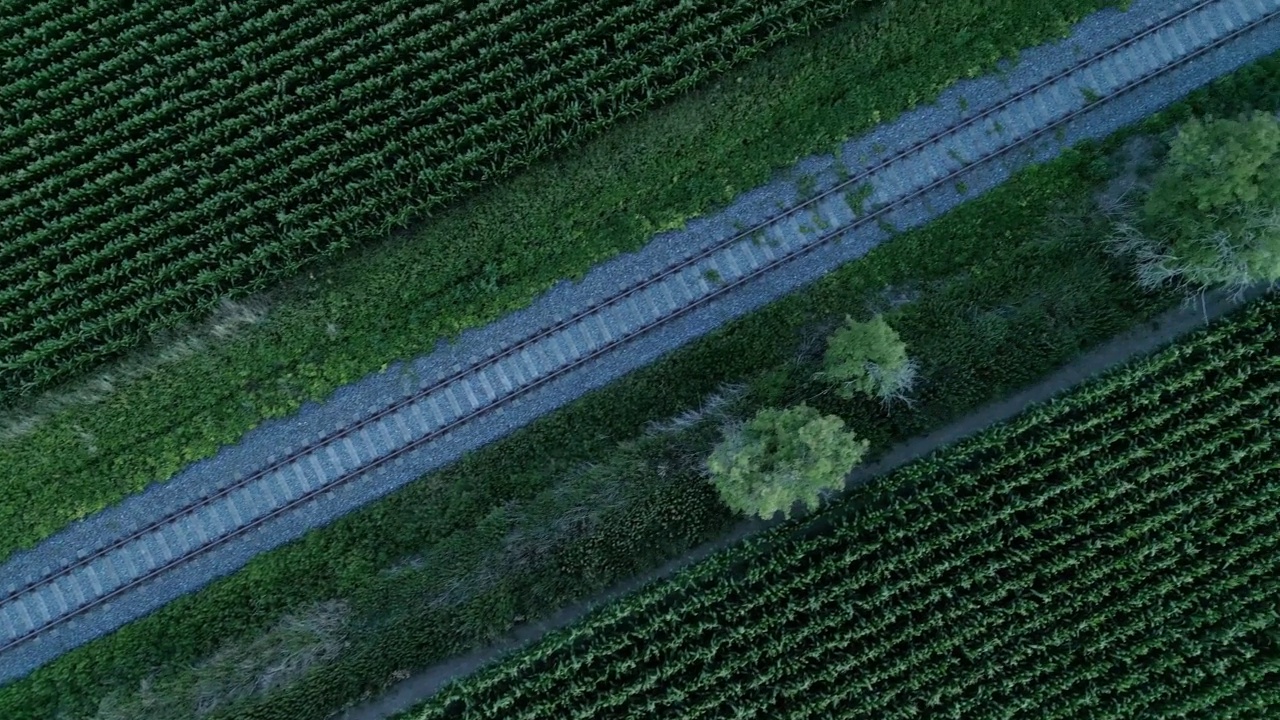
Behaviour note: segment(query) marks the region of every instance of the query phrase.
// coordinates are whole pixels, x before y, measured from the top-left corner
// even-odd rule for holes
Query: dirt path
[[[1022,409],[1074,387],[1093,376],[1137,356],[1146,355],[1231,310],[1266,293],[1266,286],[1257,286],[1249,290],[1240,302],[1233,303],[1221,293],[1205,296],[1203,305],[1172,310],[1150,322],[1127,331],[1053,372],[1038,383],[996,403],[989,404],[928,435],[914,438],[894,447],[876,463],[858,468],[848,475],[847,488],[886,473],[933,451],[1018,414]],[[746,520],[723,538],[701,546],[655,570],[618,585],[608,591],[565,608],[540,621],[523,624],[489,647],[439,663],[401,682],[379,698],[332,715],[330,720],[380,720],[413,707],[439,690],[445,683],[471,673],[508,652],[532,643],[549,632],[575,623],[596,607],[634,591],[651,580],[667,576],[774,523]]]

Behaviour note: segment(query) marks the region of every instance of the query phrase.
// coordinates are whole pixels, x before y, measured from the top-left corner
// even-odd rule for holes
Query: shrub
[[[918,368],[917,363],[908,357],[905,344],[897,332],[878,314],[868,322],[856,322],[847,315],[845,324],[830,336],[823,361],[824,371],[815,374],[815,378],[833,383],[839,396],[845,399],[852,399],[857,391],[879,400],[887,407],[896,399],[911,403],[906,394],[914,384]]]
[[[822,491],[842,489],[844,477],[866,452],[869,444],[845,429],[844,423],[837,415],[823,416],[815,409],[802,404],[785,410],[770,408],[762,409],[747,424],[732,427],[726,432],[724,440],[714,448],[707,462],[708,472],[723,501],[734,511],[767,519],[780,510],[789,518],[792,506],[799,499],[811,510],[816,508]]]
[[[1109,243],[1112,252],[1135,258],[1139,285],[1150,290],[1172,279],[1181,287],[1201,291],[1215,287],[1229,287],[1239,291],[1256,282],[1280,280],[1280,120],[1268,113],[1258,112],[1235,119],[1193,119],[1181,126],[1141,208],[1118,223]]]

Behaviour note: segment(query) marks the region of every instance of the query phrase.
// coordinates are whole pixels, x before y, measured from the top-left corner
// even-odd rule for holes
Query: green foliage
[[[1193,118],[1180,127],[1163,165],[1157,173],[1136,224],[1122,223],[1111,243],[1119,253],[1136,256],[1141,284],[1149,288],[1174,278],[1183,286],[1202,290],[1213,287],[1243,287],[1258,281],[1280,281],[1280,122],[1273,113],[1257,111],[1237,119]]]
[[[807,199],[815,194],[817,178],[811,174],[806,174],[797,179],[797,190],[798,196],[802,199]]]
[[[816,508],[824,491],[837,491],[843,488],[844,479],[865,453],[870,443],[845,430],[843,420],[833,415],[824,416],[812,407],[801,405],[785,409],[764,408],[744,425],[729,429],[724,440],[714,449],[707,461],[709,477],[727,506],[736,512],[768,519],[780,510],[787,518],[798,500],[811,510]]]
[[[1143,208],[1146,220],[1156,226],[1174,229],[1189,228],[1194,233],[1207,220],[1221,220],[1246,208],[1280,208],[1280,122],[1274,114],[1256,111],[1237,119],[1193,118],[1179,128],[1164,164],[1155,179],[1153,188]]]
[[[874,187],[868,182],[859,183],[853,190],[846,191],[843,196],[847,204],[856,217],[861,217],[866,211],[866,202],[874,193]]]
[[[824,370],[815,374],[815,378],[834,384],[838,396],[851,400],[857,392],[888,403],[896,399],[906,400],[905,394],[913,385],[917,372],[917,364],[908,356],[906,346],[895,329],[891,327],[881,314],[877,314],[870,321],[858,322],[847,316],[844,325],[831,335],[824,356]]]
[[[837,705],[846,717],[881,717],[897,711],[907,693],[952,709],[956,716],[991,717],[1016,706],[1031,717],[1144,717],[1157,697],[1166,701],[1156,715],[1189,715],[1206,706],[1228,716],[1269,698],[1280,657],[1275,597],[1280,590],[1280,546],[1274,533],[1258,532],[1280,517],[1280,490],[1276,484],[1280,382],[1278,302],[1269,297],[1174,346],[867,484],[814,515],[782,524],[592,613],[586,619],[443,689],[402,720],[497,720],[516,703],[530,717],[592,716],[605,707],[610,715],[664,717],[731,705],[741,716],[771,714],[784,696],[788,715],[820,718]],[[1218,668],[1188,687],[1187,668],[1201,662]],[[974,694],[974,681],[998,676],[1007,679]],[[882,691],[873,693],[850,677],[862,677]]]

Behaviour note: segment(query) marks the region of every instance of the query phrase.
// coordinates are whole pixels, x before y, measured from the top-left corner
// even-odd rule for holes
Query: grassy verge
[[[873,446],[868,461],[902,438],[920,434],[1039,378],[1083,351],[1177,302],[1170,294],[1148,296],[1135,291],[1130,274],[1099,250],[1097,240],[1108,228],[1095,210],[1095,192],[1124,168],[1119,137],[1022,173],[1007,184],[924,228],[901,235],[808,289],[728,326],[701,341],[372,506],[254,562],[242,572],[75,652],[0,691],[0,714],[6,718],[91,717],[103,696],[128,709],[142,681],[177,698],[173,715],[150,711],[149,718],[191,717],[193,706],[181,704],[202,678],[186,667],[217,652],[229,638],[248,644],[286,617],[330,600],[348,607],[340,650],[296,681],[209,717],[322,718],[338,706],[370,696],[409,671],[480,645],[524,619],[534,618],[659,563],[722,531],[732,519],[697,476],[696,460],[717,438],[717,415],[744,416],[758,407],[805,400],[841,417]],[[916,406],[887,416],[873,402],[841,401],[808,380],[828,329],[847,313],[863,317],[904,293],[914,299],[886,313],[923,366]],[[1151,121],[1144,128],[1157,132],[1193,114],[1222,114],[1280,105],[1280,58],[1274,57],[1238,73]],[[698,406],[728,382],[747,385],[712,412],[645,433],[646,424]]]
[[[39,541],[67,524],[210,455],[267,418],[281,417],[392,361],[431,352],[438,338],[484,323],[528,302],[562,277],[580,275],[599,260],[642,246],[654,233],[729,201],[734,195],[765,182],[773,170],[835,144],[930,98],[959,77],[976,75],[1020,49],[1066,33],[1072,21],[1108,3],[1104,0],[1068,0],[1048,6],[1017,0],[900,0],[879,5],[833,28],[785,46],[673,104],[618,127],[570,158],[548,163],[452,209],[415,234],[351,256],[284,289],[272,315],[223,345],[175,360],[97,403],[55,411],[26,436],[0,444],[0,558]],[[451,238],[467,238],[467,254],[427,251],[452,245]]]

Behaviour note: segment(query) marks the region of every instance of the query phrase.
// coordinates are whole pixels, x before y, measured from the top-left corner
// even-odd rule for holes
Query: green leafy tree
[[[1139,285],[1151,289],[1173,279],[1180,287],[1202,291],[1214,287],[1233,287],[1238,291],[1256,282],[1280,280],[1280,121],[1272,114],[1259,112],[1236,119],[1193,119],[1181,126],[1162,167],[1158,170],[1149,193],[1138,212],[1120,222],[1108,245],[1113,252],[1136,257]]]
[[[844,477],[864,455],[870,444],[845,429],[843,421],[835,416],[823,416],[815,409],[802,404],[788,409],[763,409],[747,423],[729,429],[707,460],[708,475],[726,504],[735,511],[768,519],[781,510],[786,518],[797,499],[810,509],[816,508],[823,491],[842,489]]]
[[[833,383],[840,398],[851,399],[859,392],[879,400],[888,407],[896,399],[909,403],[906,393],[914,386],[918,370],[917,363],[908,356],[906,346],[898,334],[880,314],[868,321],[858,323],[846,315],[846,323],[830,336],[823,362],[823,371],[815,374],[815,378]]]

